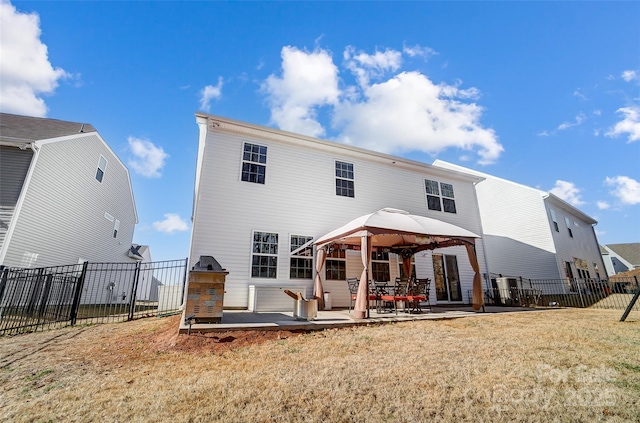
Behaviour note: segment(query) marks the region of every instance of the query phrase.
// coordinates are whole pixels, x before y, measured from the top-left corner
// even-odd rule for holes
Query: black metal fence
[[[179,312],[182,303],[186,278],[187,259],[156,262],[107,263],[93,263],[37,268],[0,268],[0,335],[25,332],[56,326],[110,322],[128,320],[142,317],[167,315]]]
[[[550,279],[540,280],[517,277],[492,277],[489,286],[485,291],[485,304],[490,305],[519,306],[568,307],[624,310],[632,304],[634,294],[640,290],[640,285],[636,277],[614,277],[605,280],[591,279]],[[640,311],[640,302],[636,302],[629,311]]]

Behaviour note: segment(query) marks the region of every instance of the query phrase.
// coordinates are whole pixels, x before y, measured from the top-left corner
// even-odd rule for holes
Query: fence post
[[[77,320],[78,311],[80,304],[81,295],[85,280],[88,266],[88,262],[86,260],[82,266],[82,270],[76,288],[70,314],[70,322],[72,327],[76,324]]]
[[[2,276],[0,280],[0,323],[2,320],[3,310],[2,306],[2,302],[4,297],[4,293],[6,288],[8,276],[9,268],[4,266],[0,266],[0,271],[2,272]]]
[[[38,324],[40,324],[40,320],[46,320],[45,317],[52,285],[53,281],[53,274],[50,273],[46,276],[44,289],[42,294],[38,312]]]
[[[128,320],[133,320],[135,308],[136,299],[137,287],[139,283],[140,271],[140,261],[136,261],[136,267],[134,275],[134,280],[132,285],[132,289],[130,297],[130,306]]]
[[[182,296],[181,305],[186,303],[185,302],[185,293],[188,268],[187,270],[188,262],[188,257],[184,259],[184,269],[182,287]]]
[[[584,299],[582,294],[582,290],[580,286],[580,279],[576,279],[578,290],[578,291],[580,298],[582,308],[586,308],[585,306]]]
[[[634,296],[628,305],[620,320],[621,322],[625,321],[640,296],[640,284],[639,286],[638,280],[636,276],[634,276],[634,277],[636,284],[636,291]]]

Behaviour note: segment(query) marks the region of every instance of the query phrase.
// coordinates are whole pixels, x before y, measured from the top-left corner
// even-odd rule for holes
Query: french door
[[[446,302],[462,302],[462,295],[456,255],[451,255],[433,254],[433,260],[434,278],[436,293],[436,297],[437,301]]]

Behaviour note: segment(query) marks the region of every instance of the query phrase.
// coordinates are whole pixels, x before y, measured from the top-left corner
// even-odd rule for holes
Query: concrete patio
[[[437,320],[461,318],[473,316],[487,316],[499,313],[507,313],[548,310],[539,308],[505,307],[486,306],[485,311],[476,312],[469,306],[448,307],[444,306],[433,306],[431,310],[416,314],[407,313],[400,310],[397,315],[393,313],[377,313],[375,309],[370,310],[370,319],[354,319],[353,310],[343,309],[335,309],[327,311],[318,311],[317,317],[312,321],[298,320],[293,317],[293,312],[252,312],[245,310],[224,310],[221,323],[211,324],[192,324],[190,330],[195,333],[246,330],[320,330],[334,328],[419,320]],[[185,334],[189,332],[189,326],[185,321],[183,313],[179,332]]]

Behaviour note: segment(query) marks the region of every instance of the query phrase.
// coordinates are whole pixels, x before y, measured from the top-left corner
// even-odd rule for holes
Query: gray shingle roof
[[[23,141],[34,141],[54,138],[82,133],[97,132],[97,130],[90,124],[64,121],[53,119],[24,116],[5,113],[0,113],[0,139]]]
[[[640,266],[640,243],[623,243],[619,244],[607,244],[606,246],[620,256],[630,263],[635,266]]]

